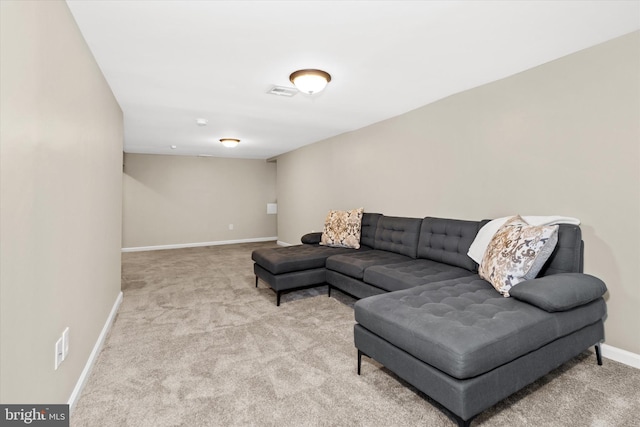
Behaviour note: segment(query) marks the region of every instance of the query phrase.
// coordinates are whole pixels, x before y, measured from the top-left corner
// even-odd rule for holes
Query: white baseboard
[[[277,243],[278,246],[292,246],[292,244],[281,241],[278,240]]]
[[[615,361],[635,368],[640,369],[640,355],[635,353],[630,352],[626,350],[621,349],[605,344],[601,345],[602,356]]]
[[[68,401],[70,416],[86,383],[97,358],[102,348],[109,330],[110,330],[123,298],[123,292],[121,291],[117,297],[107,319],[89,357],[72,393]]]
[[[273,237],[251,238],[245,239],[229,240],[221,241],[203,242],[180,244],[150,246],[136,247],[122,248],[122,252],[130,252],[145,251],[160,250],[175,249],[212,246],[245,243],[273,241],[277,240],[277,236]]]

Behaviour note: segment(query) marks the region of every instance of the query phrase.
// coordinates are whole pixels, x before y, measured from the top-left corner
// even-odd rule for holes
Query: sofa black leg
[[[258,277],[256,274],[255,279],[255,286],[257,289],[258,285]]]
[[[368,356],[360,350],[358,348],[357,357],[357,375],[361,375],[362,356],[363,356],[370,357]]]
[[[601,351],[600,343],[596,343],[598,344],[595,344],[595,349],[597,360],[597,364],[601,366],[603,365]]]
[[[276,306],[279,306],[280,305],[280,301],[281,293],[280,291],[276,291]]]
[[[331,292],[332,288],[331,285],[328,285],[328,297],[331,297]]]

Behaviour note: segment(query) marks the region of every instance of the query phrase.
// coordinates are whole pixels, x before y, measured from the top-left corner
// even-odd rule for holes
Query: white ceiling
[[[320,140],[390,118],[445,97],[514,74],[627,33],[640,29],[640,1],[270,1],[66,0],[124,113],[125,152],[248,158],[269,158]],[[301,94],[288,98],[265,94],[274,85],[290,86],[289,73],[302,68],[320,68],[330,73],[333,79],[325,91],[312,97]],[[239,138],[242,142],[234,149],[225,148],[217,141],[224,137]],[[210,120],[207,127],[197,127],[196,117]]]

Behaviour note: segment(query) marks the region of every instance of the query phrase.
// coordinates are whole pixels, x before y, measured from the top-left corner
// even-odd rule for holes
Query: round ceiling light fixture
[[[233,148],[237,146],[240,142],[240,140],[239,139],[227,138],[222,138],[224,139],[220,139],[220,141],[223,145],[224,146],[228,148]]]
[[[314,69],[304,69],[293,72],[290,76],[290,80],[296,87],[300,91],[312,95],[317,93],[323,90],[331,80],[331,76],[325,71]]]

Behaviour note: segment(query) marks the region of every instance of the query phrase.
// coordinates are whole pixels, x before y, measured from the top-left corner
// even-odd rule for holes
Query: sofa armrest
[[[320,243],[322,234],[322,232],[311,232],[313,233],[309,233],[302,236],[301,241],[304,244],[316,244]]]
[[[546,311],[551,312],[566,311],[578,306],[586,304],[603,296],[607,289],[605,284],[599,279],[591,275],[579,273],[561,273],[542,277],[521,282],[509,290],[510,296],[533,305]]]

